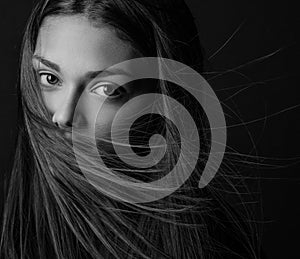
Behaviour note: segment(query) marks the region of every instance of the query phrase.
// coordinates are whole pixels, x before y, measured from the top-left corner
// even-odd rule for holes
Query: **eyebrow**
[[[44,65],[58,72],[61,72],[61,70],[59,66],[60,65],[55,64],[55,63],[48,60],[38,55],[34,55],[33,58],[36,59]]]
[[[88,71],[85,75],[84,77],[86,78],[93,79],[100,75],[101,73],[105,72],[109,75],[116,74],[121,74],[129,76],[133,76],[127,72],[121,69],[116,69],[115,71],[104,69],[103,70],[95,71]],[[59,65],[42,57],[38,55],[34,55],[33,58],[37,60],[43,64],[44,65],[54,70],[59,73],[61,73],[61,69]]]

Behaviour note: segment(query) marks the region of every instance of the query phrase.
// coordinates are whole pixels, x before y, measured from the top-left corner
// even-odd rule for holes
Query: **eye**
[[[106,83],[108,84],[104,84],[98,85],[91,90],[91,92],[96,94],[102,96],[110,98],[116,98],[120,97],[123,93],[124,92],[124,88],[117,85]]]
[[[46,87],[52,87],[57,85],[61,82],[60,81],[55,75],[48,73],[40,73],[39,75],[41,84]]]

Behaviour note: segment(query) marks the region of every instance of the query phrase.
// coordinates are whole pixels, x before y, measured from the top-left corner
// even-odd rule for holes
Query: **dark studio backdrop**
[[[200,38],[208,59],[207,69],[211,72],[223,72],[209,81],[224,105],[227,116],[229,150],[242,155],[241,173],[248,177],[251,185],[260,176],[264,227],[263,232],[263,246],[268,258],[300,258],[299,244],[300,218],[300,179],[299,175],[300,163],[299,140],[300,136],[299,59],[299,15],[296,1],[287,0],[275,2],[271,0],[187,0],[197,21]],[[0,116],[1,120],[0,135],[0,170],[2,183],[4,174],[11,166],[16,127],[16,85],[19,57],[19,50],[24,27],[32,6],[32,1],[26,0],[1,1],[0,14],[1,33],[0,44],[1,58],[0,67]],[[218,74],[210,74],[210,78]]]

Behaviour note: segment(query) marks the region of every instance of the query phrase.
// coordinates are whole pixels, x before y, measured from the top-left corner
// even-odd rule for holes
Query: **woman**
[[[167,58],[181,62],[199,72],[203,72],[203,58],[193,19],[186,5],[181,0],[45,0],[37,4],[28,23],[23,42],[20,81],[18,90],[19,98],[19,127],[14,166],[9,179],[1,237],[1,258],[259,258],[256,230],[231,207],[218,189],[227,179],[221,174],[215,178],[213,183],[203,189],[196,188],[211,146],[210,134],[207,130],[207,119],[201,107],[188,106],[198,128],[201,142],[201,150],[196,168],[191,176],[179,189],[164,197],[144,203],[129,202],[116,194],[118,190],[92,184],[83,170],[88,170],[90,175],[99,174],[104,181],[112,179],[104,177],[105,167],[110,168],[116,174],[139,181],[150,182],[169,172],[178,160],[181,145],[175,125],[161,116],[142,116],[131,129],[130,142],[134,151],[142,158],[149,154],[149,140],[152,134],[162,134],[167,144],[164,156],[157,165],[141,169],[125,164],[116,154],[110,132],[115,114],[131,99],[149,93],[156,93],[177,97],[181,104],[189,104],[193,97],[170,83],[152,79],[128,81],[121,72],[113,73],[107,68],[124,61],[144,57]],[[96,131],[97,149],[106,166],[93,165],[87,156],[81,155],[92,150],[87,138],[76,139],[72,130],[91,128],[97,116]],[[125,114],[126,118],[140,111],[143,105],[138,101]],[[110,77],[119,77],[129,83],[119,86]],[[80,150],[75,150],[74,145],[79,142]],[[100,101],[101,109],[97,115]],[[166,114],[171,110],[164,109]]]

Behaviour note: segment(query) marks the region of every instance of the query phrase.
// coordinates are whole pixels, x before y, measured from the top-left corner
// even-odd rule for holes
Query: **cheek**
[[[128,107],[126,107],[126,103],[122,108],[122,105],[104,105],[99,112],[97,117],[96,128],[96,136],[99,138],[103,138],[111,140],[112,123],[114,125],[114,134],[121,136],[124,136],[124,134],[129,134],[129,130],[131,129],[133,123],[138,117],[137,112],[145,108],[145,103],[141,102],[135,102]]]
[[[128,108],[124,109],[121,104],[103,104],[97,116],[95,127],[96,131],[96,136],[100,138],[111,139],[111,127],[114,122],[114,130],[117,131],[119,130],[122,131],[125,129],[131,129],[129,123],[131,118],[135,117],[136,113],[143,108],[146,104],[139,102],[135,102],[134,105],[130,105],[129,110]]]
[[[111,105],[106,105],[104,104],[97,116],[95,127],[96,128],[95,132],[97,137],[102,138],[109,139],[110,137],[110,132],[112,123],[117,112],[118,111],[118,107]]]
[[[44,103],[49,112],[53,114],[57,111],[63,102],[64,98],[64,94],[59,92],[43,92],[42,95]]]

